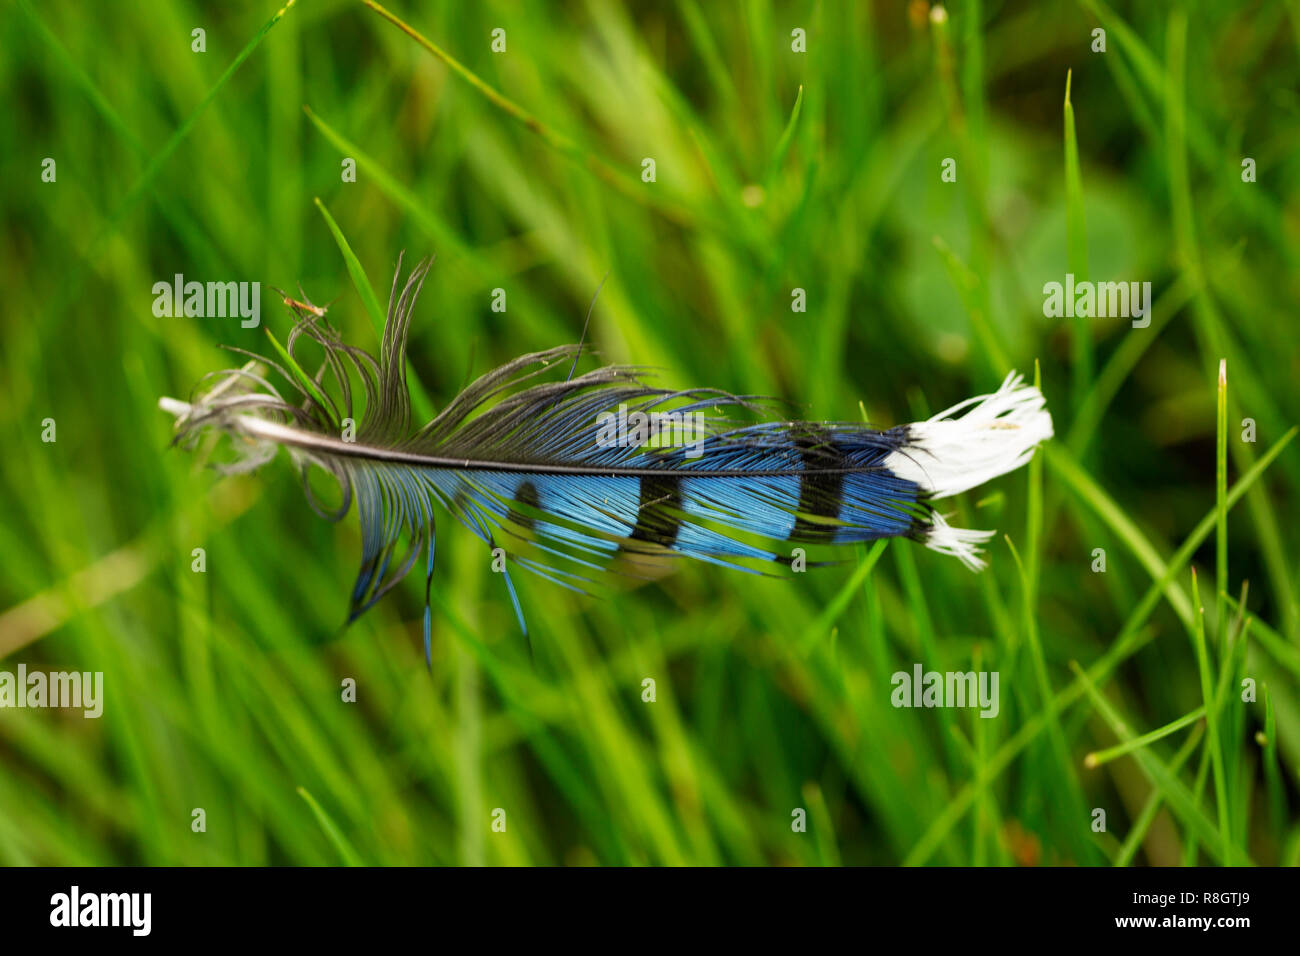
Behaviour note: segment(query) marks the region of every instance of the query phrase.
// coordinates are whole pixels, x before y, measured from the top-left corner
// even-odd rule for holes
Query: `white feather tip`
[[[949,497],[1019,468],[1030,460],[1038,444],[1053,436],[1052,420],[1042,393],[1013,371],[994,394],[973,397],[927,420],[908,426],[909,443],[886,458],[885,465],[897,476],[916,483],[933,498]]]
[[[988,542],[996,532],[956,528],[952,527],[940,513],[934,512],[931,516],[931,524],[924,541],[926,547],[939,553],[958,558],[968,569],[979,572],[987,565],[980,555],[982,550],[980,546]]]

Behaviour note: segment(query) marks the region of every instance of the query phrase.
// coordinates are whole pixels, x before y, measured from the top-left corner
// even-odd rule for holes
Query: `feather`
[[[242,352],[251,362],[204,378],[189,402],[163,397],[158,404],[176,417],[176,442],[192,446],[200,433],[215,429],[230,435],[238,456],[225,470],[246,470],[264,463],[283,447],[298,467],[310,505],[325,518],[341,519],[355,497],[362,533],[361,563],[350,601],[349,624],[403,579],[424,554],[426,656],[430,637],[429,590],[434,569],[435,509],[446,510],[511,563],[579,592],[616,567],[637,575],[650,555],[685,557],[751,571],[791,562],[792,544],[840,545],[904,535],[979,571],[981,546],[994,532],[952,528],[932,503],[1020,467],[1053,432],[1044,397],[1012,372],[994,394],[972,398],[926,421],[882,430],[854,424],[764,420],[745,423],[736,416],[765,411],[760,401],[710,389],[672,390],[646,385],[644,368],[610,365],[575,375],[579,344],[522,355],[473,381],[430,422],[412,429],[405,352],[415,302],[432,262],[422,260],[399,290],[400,257],[378,357],[344,343],[324,319],[324,310],[285,297],[297,318],[278,361]],[[337,478],[343,501],[331,511],[321,506],[306,479],[314,466]],[[305,345],[321,352],[315,375],[304,372]],[[502,565],[511,599],[526,634],[514,584]],[[547,373],[571,365],[567,379],[549,382]],[[276,388],[262,367],[277,374],[293,392]],[[362,417],[350,432],[358,397],[364,397]]]

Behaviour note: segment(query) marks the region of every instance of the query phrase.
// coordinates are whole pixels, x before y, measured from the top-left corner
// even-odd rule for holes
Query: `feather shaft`
[[[398,448],[351,442],[246,415],[237,418],[237,428],[249,435],[284,445],[346,457],[411,465],[420,467],[467,471],[489,471],[603,477],[642,477],[664,475],[665,467],[635,467],[516,461],[500,459],[448,457],[410,451]],[[887,467],[866,468],[849,466],[808,468],[790,466],[770,469],[700,469],[689,472],[691,478],[747,478],[858,474],[873,470],[886,473]],[[159,407],[178,419],[189,417],[197,406],[165,395],[158,400]]]

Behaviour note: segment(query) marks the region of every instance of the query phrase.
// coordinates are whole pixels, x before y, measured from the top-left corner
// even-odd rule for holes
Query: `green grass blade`
[[[1238,853],[1213,826],[1189,791],[1175,776],[1167,766],[1148,750],[1139,749],[1132,752],[1137,764],[1155,787],[1160,791],[1172,810],[1206,846],[1214,857],[1224,863],[1229,859],[1238,860]],[[1114,708],[1097,689],[1094,683],[1076,662],[1072,667],[1096,710],[1122,741],[1128,741],[1132,735],[1125,722]],[[1249,862],[1243,851],[1239,851],[1241,862]]]
[[[317,196],[313,201],[324,219],[343,257],[345,265],[369,317],[377,338],[382,341],[386,319],[385,313],[363,268],[336,222],[323,202]]]
[[[1070,97],[1072,71],[1067,71],[1063,109],[1064,123],[1064,148],[1067,237],[1067,267],[1077,283],[1088,280],[1088,255],[1086,222],[1074,108]],[[1092,385],[1093,377],[1093,355],[1091,322],[1089,318],[1075,315],[1072,348],[1073,375],[1072,380],[1073,407],[1077,411],[1082,405]]]
[[[1228,542],[1226,497],[1227,475],[1227,376],[1226,359],[1220,361],[1217,392],[1216,419],[1216,602],[1218,609],[1216,639],[1221,646],[1226,645],[1226,603],[1221,598],[1228,593]]]
[[[1114,866],[1121,867],[1130,865],[1156,818],[1164,802],[1160,791],[1154,788],[1114,860]],[[1175,775],[1179,773],[1200,742],[1204,732],[1203,726],[1198,724],[1193,730],[1170,763],[1170,772]]]
[[[330,842],[338,852],[345,865],[349,867],[359,867],[364,865],[360,857],[349,843],[333,820],[307,790],[300,786],[296,791],[308,805]]]
[[[1084,765],[1090,769],[1095,768],[1166,737],[1199,720],[1205,716],[1206,708],[1202,706],[1150,732],[1132,738],[1126,742],[1104,750],[1091,752],[1085,756]]]
[[[370,318],[378,341],[382,341],[384,336],[385,314],[363,268],[336,222],[325,205],[319,198],[315,198],[314,203],[320,211],[343,257],[348,272]],[[435,407],[407,359],[407,379],[413,407],[419,419],[429,422],[434,417]]]
[[[542,139],[546,144],[588,170],[628,198],[683,226],[692,227],[701,224],[699,217],[682,206],[660,200],[638,182],[616,169],[604,160],[579,146],[574,140],[556,130],[499,92],[459,61],[400,18],[372,0],[362,0],[366,5],[390,22],[473,87],[493,105]]]
[[[1192,572],[1192,590],[1195,609],[1193,630],[1197,663],[1206,713],[1207,729],[1207,744],[1210,749],[1221,843],[1224,863],[1230,865],[1232,861],[1230,814],[1227,783],[1224,764],[1223,745],[1220,733],[1220,717],[1215,703],[1214,684],[1207,652],[1204,619],[1204,609],[1200,606],[1198,578],[1194,566]]]
[[[264,328],[265,333],[275,350],[299,384],[327,414],[333,406],[321,390],[314,379],[306,373],[286,348],[284,348],[269,328]]]
[[[793,108],[788,121],[769,161],[768,170],[765,180],[770,185],[778,174],[788,152],[797,130],[803,103],[803,87],[801,83],[798,90]]]

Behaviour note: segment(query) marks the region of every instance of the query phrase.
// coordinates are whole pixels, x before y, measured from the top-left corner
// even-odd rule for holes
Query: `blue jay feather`
[[[612,365],[553,381],[576,358],[581,346],[565,346],[520,356],[473,381],[430,422],[414,429],[406,380],[405,346],[417,297],[432,262],[422,261],[399,290],[400,258],[378,357],[343,343],[318,310],[290,303],[298,318],[287,340],[288,364],[242,352],[254,361],[204,378],[190,403],[164,397],[159,405],[176,416],[176,441],[189,445],[208,428],[228,433],[242,458],[225,470],[256,468],[284,447],[298,467],[311,507],[332,521],[343,517],[355,498],[362,532],[361,566],[351,594],[349,622],[375,604],[424,558],[426,651],[431,620],[427,598],[434,567],[436,510],[446,511],[514,565],[581,592],[603,575],[638,565],[618,558],[668,554],[751,571],[791,563],[795,545],[841,545],[907,536],[979,570],[978,546],[993,533],[951,528],[931,503],[1023,465],[1053,429],[1041,395],[1012,374],[995,394],[972,399],[927,421],[881,430],[855,424],[740,419],[766,411],[760,401],[707,388],[676,391],[646,385],[644,368]],[[318,502],[306,477],[314,466],[338,479],[343,502],[331,512]],[[604,431],[615,408],[625,420],[651,424],[616,442]],[[305,381],[309,347],[320,353],[316,374]],[[523,626],[518,600],[507,568],[505,580]],[[288,383],[282,395],[261,365]]]

